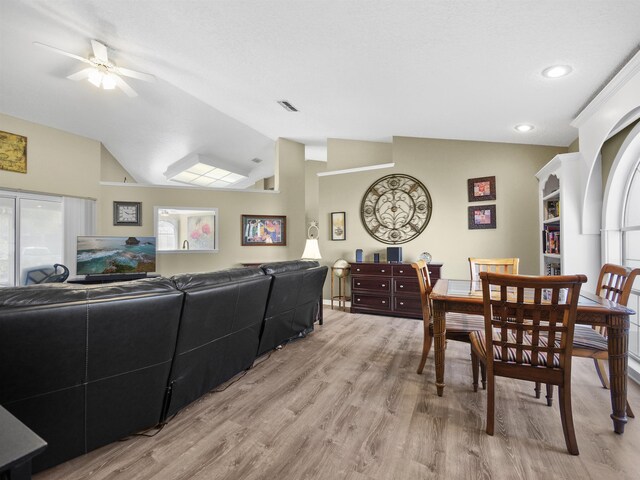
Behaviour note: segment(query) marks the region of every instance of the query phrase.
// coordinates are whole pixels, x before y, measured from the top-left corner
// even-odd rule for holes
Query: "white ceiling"
[[[283,137],[321,148],[329,137],[389,142],[393,135],[566,146],[578,136],[570,122],[640,46],[640,1],[600,0],[488,0],[484,1],[312,0],[146,0],[0,0],[0,112],[99,140],[139,182],[167,184],[162,174],[171,163],[196,152],[254,168],[253,157],[265,159],[253,177],[272,173],[275,139]],[[100,91],[86,81],[74,82],[64,78],[86,66],[75,60],[32,45],[35,40],[85,57],[90,55],[90,38],[108,44],[110,57],[117,65],[156,75],[157,83],[127,80],[140,96],[130,99],[122,91]],[[552,64],[570,64],[574,70],[571,76],[550,81],[539,73]],[[536,130],[523,135],[512,128],[519,123],[532,123]],[[290,114],[275,102],[288,100],[301,111]]]

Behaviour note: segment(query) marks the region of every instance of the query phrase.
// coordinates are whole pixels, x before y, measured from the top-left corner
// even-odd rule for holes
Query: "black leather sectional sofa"
[[[205,393],[252,365],[256,357],[291,339],[309,333],[318,317],[323,284],[328,270],[316,262],[294,261],[265,264],[258,268],[238,268],[209,273],[177,275],[171,278],[156,278],[102,285],[49,284],[0,289],[0,404],[49,443],[45,452],[34,459],[33,470],[39,471],[162,422]]]

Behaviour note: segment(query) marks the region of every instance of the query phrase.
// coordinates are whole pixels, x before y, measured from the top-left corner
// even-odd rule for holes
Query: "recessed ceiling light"
[[[523,133],[531,131],[534,129],[534,126],[529,124],[518,124],[513,128],[519,132]]]
[[[565,65],[556,65],[547,68],[542,71],[542,75],[547,78],[559,78],[567,75],[572,72],[572,67]]]

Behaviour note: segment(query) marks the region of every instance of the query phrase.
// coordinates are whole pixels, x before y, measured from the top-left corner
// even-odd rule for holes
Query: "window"
[[[629,187],[625,201],[622,231],[622,256],[624,265],[633,268],[640,268],[640,161],[636,166]],[[640,360],[640,327],[638,314],[634,314],[630,319],[629,353],[635,358]],[[636,279],[635,284],[628,302],[628,307],[637,312],[640,312],[640,279]]]
[[[157,238],[157,246],[158,252],[218,252],[218,208],[212,208],[159,207],[155,207],[155,234]]]

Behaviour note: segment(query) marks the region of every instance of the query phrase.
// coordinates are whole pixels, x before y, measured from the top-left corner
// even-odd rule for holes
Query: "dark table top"
[[[22,423],[4,408],[0,405],[0,472],[8,470],[31,459],[34,456],[46,449],[47,443]]]

